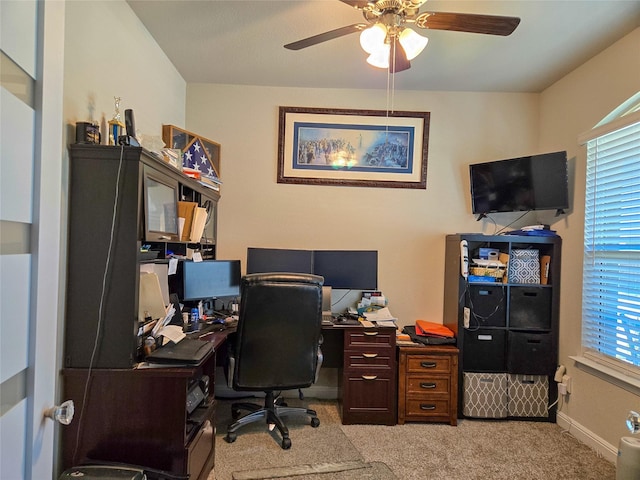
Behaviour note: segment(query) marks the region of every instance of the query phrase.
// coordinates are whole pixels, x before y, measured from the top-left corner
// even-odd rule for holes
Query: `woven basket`
[[[487,276],[502,279],[505,273],[506,268],[495,265],[489,265],[485,266],[470,266],[470,274],[478,276]]]

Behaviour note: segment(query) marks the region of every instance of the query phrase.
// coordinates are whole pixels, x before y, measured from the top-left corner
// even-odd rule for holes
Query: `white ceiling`
[[[297,51],[286,50],[283,45],[323,32],[363,21],[361,12],[337,0],[286,1],[212,0],[127,0],[133,10],[188,83],[208,83],[322,88],[387,88],[387,71],[371,67],[365,61],[366,55],[359,45],[358,33],[349,35]],[[394,89],[401,90],[539,92],[640,25],[640,0],[430,0],[419,10],[489,14],[521,17],[521,23],[511,36],[505,37],[447,31],[417,30],[430,38],[427,48],[412,63],[411,69],[395,74]]]

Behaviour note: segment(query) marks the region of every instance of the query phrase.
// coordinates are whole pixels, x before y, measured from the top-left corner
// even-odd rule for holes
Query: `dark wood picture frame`
[[[430,112],[338,109],[334,108],[312,108],[279,106],[278,164],[277,183],[293,184],[426,189]]]

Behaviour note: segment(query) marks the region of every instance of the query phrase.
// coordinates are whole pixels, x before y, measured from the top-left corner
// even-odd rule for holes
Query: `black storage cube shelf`
[[[519,332],[509,331],[508,338],[507,371],[514,374],[551,375],[554,371],[556,366],[554,362],[555,357],[552,345],[552,333],[541,333]]]
[[[514,328],[547,330],[551,328],[551,289],[543,287],[510,287],[510,304],[509,327]]]
[[[498,329],[480,329],[476,330],[464,329],[464,342],[463,359],[466,370],[476,372],[505,372],[506,358],[505,345],[506,339],[506,331]]]
[[[469,304],[467,305],[471,310],[471,314],[470,323],[471,327],[485,327],[489,326],[496,327],[506,327],[506,299],[507,295],[504,286],[470,285],[469,290]]]

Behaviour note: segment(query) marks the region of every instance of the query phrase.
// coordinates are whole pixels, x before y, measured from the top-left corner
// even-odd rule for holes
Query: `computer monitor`
[[[283,249],[261,248],[249,247],[247,250],[247,274],[257,273],[284,272],[305,273],[309,274],[313,273],[313,252],[308,250]]]
[[[324,285],[337,289],[377,290],[377,282],[378,252],[361,250],[344,251],[336,250],[315,250],[313,258],[313,273],[324,277]]]
[[[185,261],[181,262],[182,266],[181,285],[181,290],[178,294],[181,300],[186,301],[201,300],[225,297],[235,297],[240,295],[241,265],[240,260],[206,260],[201,262]]]

